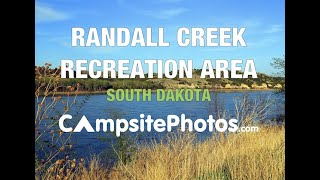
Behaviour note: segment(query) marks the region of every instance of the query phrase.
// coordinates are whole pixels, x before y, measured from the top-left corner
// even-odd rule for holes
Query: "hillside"
[[[141,79],[137,78],[133,79],[115,79],[109,78],[105,79],[101,77],[102,78],[94,79],[89,78],[87,79],[68,79],[70,78],[62,79],[59,78],[57,91],[62,92],[66,91],[69,86],[74,87],[78,86],[80,91],[104,91],[111,88],[116,89],[134,89],[132,88],[139,89],[176,89],[185,88],[228,89],[279,89],[283,88],[284,84],[284,77],[275,77],[260,73],[257,73],[258,78],[237,79],[227,78],[209,78],[201,79],[200,77],[201,69],[193,69],[193,78],[190,79],[186,78],[179,78],[169,79],[165,78],[161,79],[153,78],[155,79]],[[36,89],[43,85],[47,83],[52,76],[56,71],[56,76],[59,76],[59,69],[49,69],[45,67],[36,67],[35,69],[36,79],[35,77],[36,85]]]

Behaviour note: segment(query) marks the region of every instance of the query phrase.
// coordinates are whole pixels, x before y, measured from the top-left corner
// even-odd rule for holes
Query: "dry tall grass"
[[[79,84],[75,87],[69,86],[64,87],[59,85],[60,78],[61,74],[60,68],[50,69],[51,64],[47,63],[42,67],[35,67],[35,77],[37,81],[35,85],[35,101],[36,105],[35,114],[35,142],[35,173],[41,173],[47,169],[47,167],[51,165],[59,155],[72,149],[72,144],[70,144],[71,137],[72,133],[65,134],[61,130],[57,128],[59,116],[67,113],[71,107],[75,106],[78,92],[79,88]],[[64,98],[56,94],[59,88],[66,88],[66,95]],[[63,109],[58,110],[57,107],[58,105],[62,105]],[[71,97],[70,94],[74,94],[76,96]],[[41,154],[41,157],[37,156]]]
[[[178,134],[169,135],[164,141],[148,146],[141,146],[134,156],[133,161],[125,165],[120,162],[108,171],[100,166],[97,159],[92,160],[89,168],[84,168],[73,172],[69,179],[147,179],[159,180],[167,179],[253,179],[284,179],[285,173],[284,163],[285,159],[284,149],[285,151],[284,127],[263,127],[261,125],[258,132],[232,134],[225,138],[224,136],[214,137],[203,142],[198,142],[193,134],[189,133]]]

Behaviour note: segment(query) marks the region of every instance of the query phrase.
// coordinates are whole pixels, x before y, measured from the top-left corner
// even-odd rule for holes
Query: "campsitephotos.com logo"
[[[111,132],[115,132],[118,137],[123,133],[127,131],[134,132],[149,132],[153,131],[160,132],[165,132],[163,131],[171,132],[175,128],[179,128],[182,132],[187,131],[191,131],[202,132],[206,131],[213,132],[226,132],[226,131],[235,133],[236,132],[258,132],[259,128],[256,126],[243,126],[239,127],[239,121],[233,118],[228,120],[224,119],[214,119],[212,115],[209,115],[207,119],[199,119],[193,120],[185,117],[185,114],[181,114],[180,117],[176,115],[167,115],[166,120],[160,118],[156,119],[152,119],[152,115],[148,115],[140,114],[140,119],[129,119],[131,120],[123,119],[96,119],[95,126],[92,126],[84,114],[75,127],[66,127],[64,122],[72,119],[72,116],[69,114],[64,114],[59,120],[59,128],[64,132],[85,132],[85,131],[90,133],[103,131],[104,132],[110,131]]]

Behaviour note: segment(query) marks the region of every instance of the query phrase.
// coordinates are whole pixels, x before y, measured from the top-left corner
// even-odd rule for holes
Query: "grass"
[[[71,165],[53,166],[47,175],[45,179],[56,179],[58,174],[60,178],[66,177],[66,179],[138,179],[147,180],[151,179],[155,180],[172,179],[193,179],[197,180],[214,179],[260,179],[285,179],[285,168],[284,166],[285,156],[284,152],[285,148],[284,126],[278,127],[268,127],[264,125],[260,125],[259,132],[231,134],[227,137],[221,136],[214,136],[205,141],[200,142],[196,140],[195,134],[189,133],[170,134],[160,142],[147,146],[140,146],[134,155],[131,162],[124,164],[120,161],[112,167],[107,169],[100,165],[98,158],[93,158],[87,167],[80,163],[74,166],[70,170]],[[60,172],[67,172],[64,168],[69,168],[69,174]]]

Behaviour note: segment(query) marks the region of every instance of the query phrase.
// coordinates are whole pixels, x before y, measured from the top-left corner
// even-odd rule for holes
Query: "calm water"
[[[73,119],[79,120],[84,114],[95,129],[95,121],[98,117],[100,119],[115,118],[111,116],[115,112],[120,113],[120,118],[130,119],[135,118],[139,119],[140,114],[151,115],[153,119],[161,118],[166,120],[167,114],[172,114],[180,116],[183,112],[187,118],[195,119],[200,118],[206,119],[211,114],[213,114],[212,107],[208,102],[198,102],[194,101],[188,102],[157,102],[154,92],[152,96],[153,101],[149,102],[135,102],[137,101],[129,102],[124,101],[122,102],[106,102],[106,95],[77,96],[77,104],[67,113],[73,116]],[[104,132],[98,133],[87,133],[85,130],[80,133],[75,133],[73,137],[76,142],[74,147],[80,156],[88,156],[92,153],[99,153],[104,150],[110,148],[110,141],[101,140],[107,137],[113,137]],[[237,96],[241,96],[244,92],[219,92],[218,94],[219,98],[223,101],[225,109],[228,110],[228,114],[233,115],[234,111],[234,104],[233,99]],[[250,97],[269,96],[274,99],[278,99],[273,93],[272,91],[252,91],[248,92]],[[144,132],[140,139],[141,140],[153,138],[158,138],[161,134],[154,132]],[[273,115],[279,113],[279,105],[283,108],[283,104],[277,101],[274,105],[278,106],[271,110]],[[210,136],[210,132],[204,132],[202,133],[198,133],[198,137],[203,139],[204,138]],[[62,109],[62,104],[58,104],[56,110]]]

